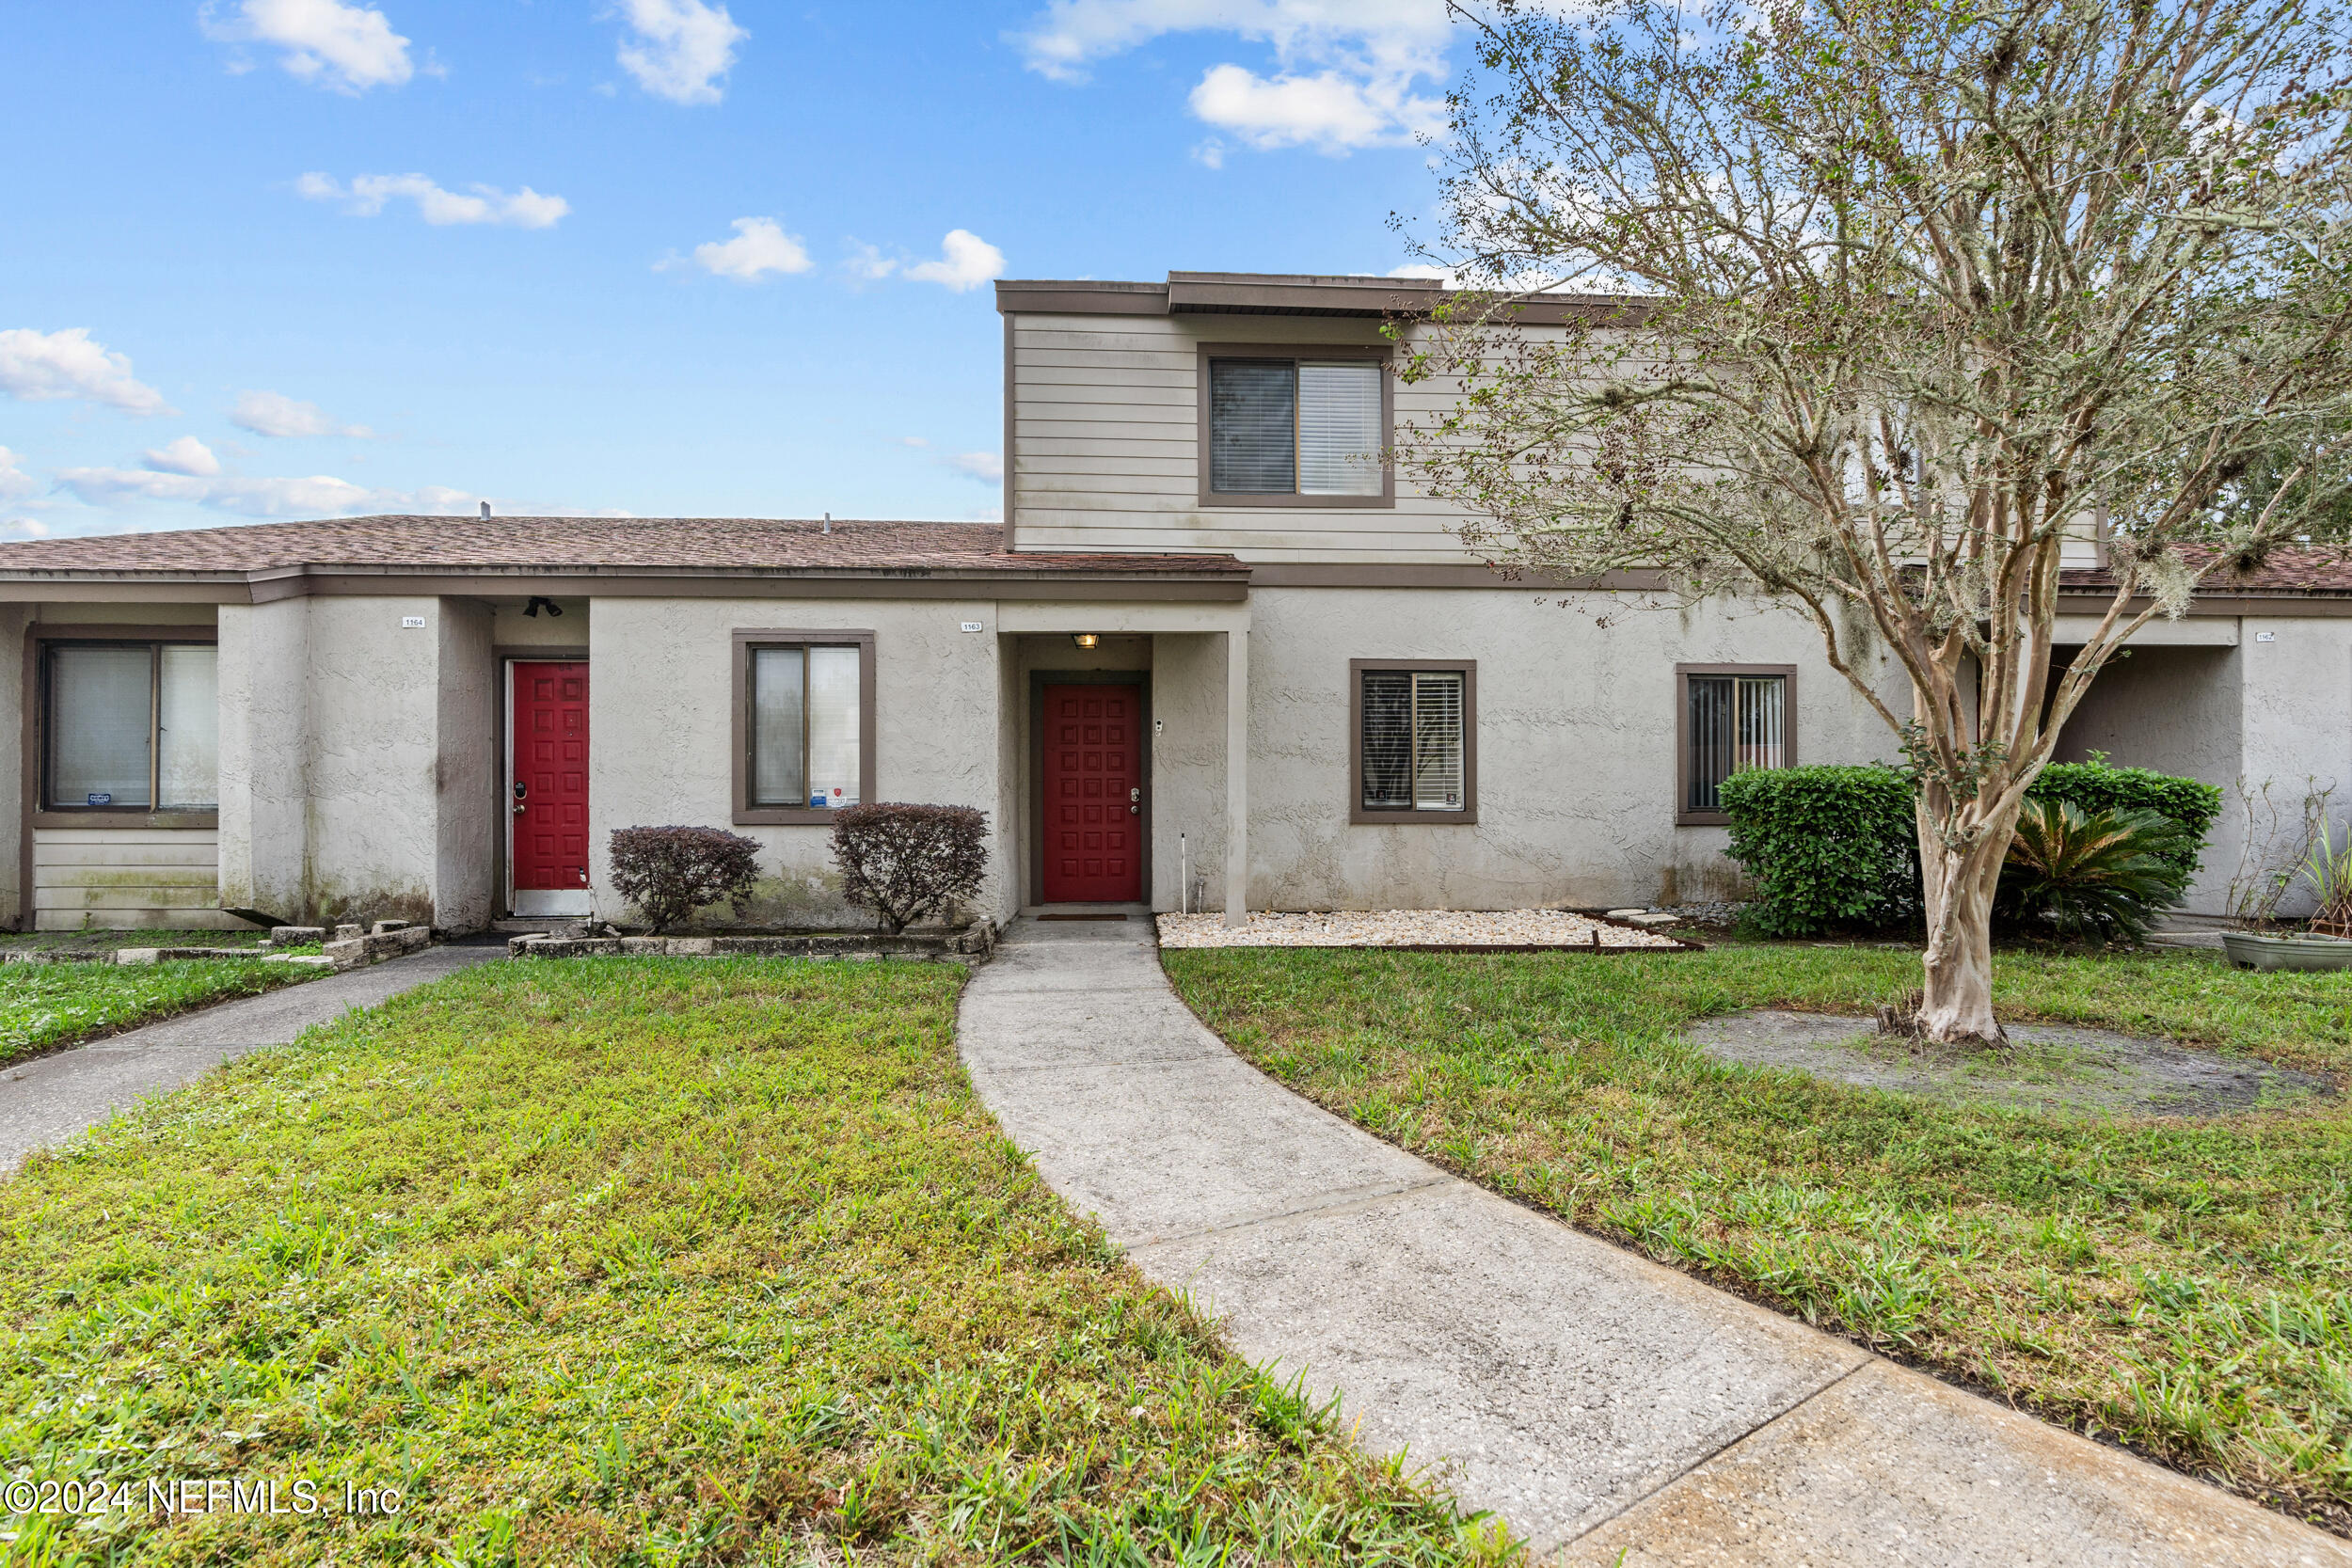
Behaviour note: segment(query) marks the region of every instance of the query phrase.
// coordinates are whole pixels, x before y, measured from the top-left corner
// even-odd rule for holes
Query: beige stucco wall
[[[293,919],[324,921],[403,918],[462,930],[491,919],[495,776],[495,677],[487,607],[473,601],[428,596],[302,598],[221,609],[221,868],[223,903]]]
[[[1793,615],[1751,605],[1711,605],[1689,610],[1648,609],[1618,595],[1579,594],[1564,608],[1555,597],[1507,589],[1457,591],[1297,589],[1253,593],[1250,808],[1253,907],[1508,907],[1666,902],[1717,896],[1737,887],[1737,872],[1722,859],[1723,829],[1675,827],[1677,662],[1796,664],[1798,760],[1853,763],[1893,756],[1896,743],[1880,720],[1823,664],[1816,633]],[[1352,658],[1477,659],[1478,819],[1474,826],[1349,825],[1348,663]]]
[[[609,834],[619,826],[673,824],[732,826],[731,636],[737,629],[872,630],[876,639],[877,777],[868,786],[879,800],[968,805],[1001,811],[1000,676],[993,604],[948,600],[596,599],[591,617],[591,873],[600,914],[616,918],[626,911],[610,888]],[[764,879],[754,921],[795,925],[862,923],[839,899],[825,825],[733,827],[762,845]],[[982,908],[1006,911],[1017,895],[1006,835],[998,832]],[[980,634],[960,630],[966,620],[983,624]]]

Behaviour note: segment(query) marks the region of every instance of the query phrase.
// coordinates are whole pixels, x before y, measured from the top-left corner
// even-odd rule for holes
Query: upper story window
[[[1353,732],[1356,760],[1351,822],[1406,821],[1437,824],[1474,823],[1476,774],[1475,664],[1471,661],[1354,660],[1350,666]]]
[[[147,641],[50,643],[44,648],[42,809],[53,811],[130,810],[210,812],[217,810],[217,649],[211,643]]]
[[[1393,503],[1393,482],[1381,455],[1390,439],[1390,394],[1383,350],[1289,350],[1205,345],[1201,352],[1201,499],[1203,504],[1382,506]]]
[[[1680,745],[1677,810],[1677,823],[1702,825],[1727,821],[1721,800],[1721,784],[1735,772],[1750,768],[1780,768],[1794,765],[1793,666],[1684,665],[1677,668],[1679,695],[1678,727]]]
[[[736,822],[786,823],[821,821],[830,812],[868,800],[873,758],[873,637],[871,632],[737,632],[736,637]]]

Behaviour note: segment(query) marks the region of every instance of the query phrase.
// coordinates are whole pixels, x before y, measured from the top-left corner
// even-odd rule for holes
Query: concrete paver
[[[1120,924],[1017,924],[963,993],[958,1041],[980,1096],[1057,1193],[1096,1217],[1147,1274],[1218,1312],[1241,1352],[1342,1401],[1367,1446],[1423,1461],[1470,1505],[1492,1510],[1559,1562],[1631,1565],[1967,1563],[2352,1568],[2352,1545],[2235,1497],[1959,1391],[1527,1211],[1438,1170],[1291,1094],[1235,1056],[1181,1004],[1161,975],[1146,919]]]
[[[505,958],[505,950],[496,946],[433,947],[412,956],[231,1001],[0,1069],[0,1176],[13,1171],[32,1150],[55,1146],[148,1096],[181,1086],[214,1067],[259,1047],[291,1042],[308,1028],[480,962]]]

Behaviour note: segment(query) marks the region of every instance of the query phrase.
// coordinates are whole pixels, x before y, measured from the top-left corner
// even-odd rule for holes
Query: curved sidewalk
[[[1235,1055],[1182,1005],[1160,972],[1148,914],[1120,923],[1017,924],[963,992],[958,1040],[978,1093],[1057,1192],[1098,1219],[1145,1273],[1220,1314],[1241,1353],[1338,1393],[1367,1445],[1435,1465],[1467,1505],[1493,1510],[1552,1561],[1599,1565],[1848,1565],[2352,1566],[2352,1545],[2221,1492],[1964,1393],[1527,1211],[1418,1160],[1291,1094]]]
[[[306,1029],[483,961],[505,958],[501,946],[437,946],[399,958],[207,1006],[71,1049],[0,1069],[0,1178],[9,1174],[32,1150],[55,1146],[150,1095],[180,1087],[213,1067],[262,1046],[291,1042]]]

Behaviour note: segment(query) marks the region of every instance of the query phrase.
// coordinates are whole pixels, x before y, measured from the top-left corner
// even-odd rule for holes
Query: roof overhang
[[[276,568],[247,573],[43,571],[0,574],[0,602],[115,602],[256,604],[309,596],[807,598],[990,600],[996,599],[1230,603],[1248,599],[1250,575],[1245,571],[1091,571],[1065,566],[970,571],[909,569],[790,570],[550,566],[474,568],[336,565]]]
[[[1170,272],[1165,283],[1093,280],[999,280],[995,285],[997,308],[1002,314],[1055,314],[1127,316],[1256,315],[1375,319],[1428,317],[1451,293],[1438,280],[1371,277]],[[1500,312],[1515,322],[1542,325],[1617,315],[1639,308],[1639,300],[1616,295],[1549,293],[1528,295],[1506,302]]]

